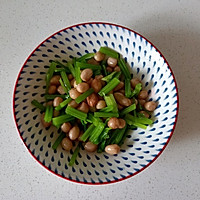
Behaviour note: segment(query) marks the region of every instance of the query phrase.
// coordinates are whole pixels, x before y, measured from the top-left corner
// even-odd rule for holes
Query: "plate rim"
[[[62,29],[52,34],[41,42],[40,43],[29,55],[23,64],[19,72],[15,81],[15,84],[13,94],[13,104],[12,102],[13,108],[13,112],[12,112],[16,127],[18,131],[18,133],[23,143],[28,151],[37,162],[43,167],[53,174],[65,180],[67,180],[74,183],[86,185],[103,185],[116,183],[121,181],[126,180],[138,174],[144,170],[154,162],[161,154],[165,149],[170,141],[175,129],[177,123],[179,110],[179,96],[177,83],[173,72],[168,62],[159,49],[151,42],[145,37],[139,33],[134,30],[119,24],[112,23],[108,22],[103,22],[97,21],[99,22],[84,22],[72,25]],[[175,85],[177,97],[177,105],[176,116],[172,130],[166,143],[153,160],[150,162],[144,167],[132,174],[122,178],[120,178],[117,180],[108,181],[104,182],[96,182],[94,183],[90,182],[86,182],[74,180],[68,178],[56,173],[43,164],[41,161],[37,160],[37,157],[34,155],[32,153],[24,141],[21,135],[18,124],[16,120],[15,111],[15,95],[18,82],[22,71],[27,62],[34,52],[44,43],[49,39],[55,35],[65,30],[73,28],[78,26],[89,25],[91,24],[102,24],[114,26],[133,32],[133,33],[138,35],[144,39],[154,47],[156,51],[160,54],[166,63],[172,75]]]

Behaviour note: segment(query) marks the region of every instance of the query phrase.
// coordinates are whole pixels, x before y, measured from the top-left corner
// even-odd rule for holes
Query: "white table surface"
[[[162,1],[158,0],[154,1],[112,0],[75,0],[71,1],[67,0],[48,1],[42,0],[0,0],[0,86],[1,90],[0,101],[0,199],[66,199],[91,199],[150,199],[154,200],[159,199],[183,199],[196,200],[200,198],[200,90],[200,1],[196,0]],[[89,21],[102,21],[120,24],[133,29],[148,38],[166,57],[175,75],[179,89],[180,105],[178,122],[173,136],[168,146],[158,159],[144,171],[129,179],[115,184],[100,186],[88,186],[73,183],[62,179],[52,174],[38,164],[29,154],[22,142],[15,126],[12,111],[12,97],[15,80],[20,69],[25,60],[35,47],[48,36],[61,29],[73,24]]]

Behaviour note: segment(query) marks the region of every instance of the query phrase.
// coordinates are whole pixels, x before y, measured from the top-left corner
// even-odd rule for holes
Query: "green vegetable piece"
[[[48,123],[51,122],[53,114],[53,107],[48,105],[47,105],[44,118],[44,121]]]
[[[80,68],[76,63],[75,65],[75,79],[77,84],[81,83],[82,81],[81,76],[80,78],[81,73]]]
[[[52,100],[56,98],[57,97],[62,97],[60,98],[65,99],[69,97],[69,95],[60,95],[54,94],[56,95],[49,95],[47,94],[44,96],[47,101],[50,100]]]
[[[81,143],[79,141],[79,143],[73,153],[69,163],[69,166],[73,166],[77,157],[80,150]]]
[[[126,139],[129,132],[127,128],[121,140],[118,144],[120,146],[124,143],[125,139]]]
[[[118,59],[119,55],[118,52],[117,52],[112,49],[108,47],[100,47],[99,51],[102,53],[103,53],[110,57]]]
[[[113,89],[120,83],[119,79],[115,78],[113,78],[106,86],[102,88],[98,94],[101,96],[105,95],[111,91]]]
[[[55,106],[55,110],[59,111],[63,108],[69,103],[70,103],[72,99],[70,96],[69,98],[60,103],[56,108]]]
[[[94,117],[94,115],[90,113],[89,112],[87,121],[95,125],[96,126],[98,126],[99,122],[103,122],[102,121],[100,118],[96,117]]]
[[[58,137],[52,146],[52,149],[55,150],[56,150],[58,146],[66,136],[66,133],[62,132]]]
[[[72,116],[81,120],[86,120],[87,116],[87,114],[72,107],[68,105],[65,111],[66,113]]]
[[[77,59],[78,62],[80,62],[84,61],[88,59],[90,59],[94,57],[95,53],[88,53],[84,55]]]
[[[123,127],[125,128],[119,129],[118,133],[117,133],[115,138],[114,143],[111,144],[119,144],[123,137],[126,131],[127,127],[128,126]]]
[[[107,96],[104,96],[104,99],[108,107],[109,106],[113,106],[113,108],[112,112],[117,113],[118,111],[118,107],[113,94],[111,94]]]
[[[75,118],[70,115],[66,114],[62,115],[61,115],[57,117],[52,118],[52,121],[53,125],[57,127],[58,129],[63,123],[68,122],[74,120]]]
[[[118,64],[120,68],[126,79],[131,79],[131,75],[129,70],[123,58],[119,58],[121,59],[118,59]]]
[[[40,109],[41,111],[45,111],[46,107],[44,106],[36,100],[35,99],[31,101],[31,104],[35,106],[35,107]]]
[[[101,66],[99,65],[95,65],[81,62],[76,62],[76,66],[78,66],[81,70],[84,69],[90,68],[91,69],[94,71],[95,70],[101,70]]]
[[[56,68],[56,65],[58,65],[54,62],[53,61],[50,65],[49,69],[46,75],[46,92],[47,94],[50,85],[50,81],[53,75]]]
[[[94,112],[94,117],[104,117],[102,118],[107,117],[119,117],[119,113],[114,113],[100,112]]]
[[[75,99],[76,103],[78,103],[78,104],[84,100],[90,95],[94,92],[93,88],[88,89],[86,92],[85,92]]]
[[[138,96],[139,93],[142,89],[142,85],[143,84],[139,83],[135,86],[135,88],[132,92],[131,97]]]
[[[136,104],[132,104],[131,106],[127,107],[121,111],[120,115],[122,116],[127,114],[136,109]]]
[[[68,91],[71,89],[71,85],[69,80],[65,72],[64,71],[60,71],[62,72],[60,73],[65,87],[67,87]]]
[[[132,93],[131,88],[131,86],[130,79],[125,79],[125,95],[127,98],[131,98]]]
[[[98,123],[100,124],[94,128],[96,129],[93,130],[89,139],[92,143],[97,144],[98,144],[98,138],[100,134],[101,134],[104,129],[106,124],[102,123]]]
[[[67,64],[67,68],[68,67],[70,71],[74,78],[75,76],[75,70],[73,66],[72,62],[68,62]]]
[[[68,94],[68,89],[64,84],[61,78],[60,79],[59,81],[62,87],[66,94]]]
[[[115,72],[113,72],[105,77],[100,80],[102,80],[108,82],[114,78],[115,76],[115,78],[119,78],[119,77],[121,73],[122,72],[113,71]]]
[[[93,130],[94,130],[95,126],[92,124],[91,124],[88,129],[84,132],[80,139],[84,142],[87,140]]]
[[[114,107],[113,105],[110,105],[100,110],[102,112],[109,112],[113,111]]]

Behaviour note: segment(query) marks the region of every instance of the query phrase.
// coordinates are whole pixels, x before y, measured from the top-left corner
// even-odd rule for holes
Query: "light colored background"
[[[29,1],[0,0],[0,84],[1,88],[0,103],[0,199],[74,199],[138,199],[160,199],[190,199],[195,200],[200,199],[200,102],[200,97],[200,1],[196,0],[162,1],[158,0],[154,1],[112,0],[71,0],[47,1],[43,0]],[[175,75],[178,84],[180,99],[180,108],[178,124],[169,145],[159,158],[149,167],[134,177],[116,184],[101,186],[83,186],[66,181],[48,172],[37,163],[29,154],[18,135],[12,115],[12,97],[15,80],[20,69],[25,60],[34,48],[49,35],[72,24],[89,21],[103,21],[117,23],[131,28],[145,36],[158,47],[168,60]]]

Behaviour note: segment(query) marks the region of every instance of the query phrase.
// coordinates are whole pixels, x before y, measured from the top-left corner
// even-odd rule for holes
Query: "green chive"
[[[100,112],[94,112],[94,117],[119,117],[119,114],[118,113],[114,113]]]
[[[108,48],[110,47],[100,47],[99,51],[102,53],[103,53],[110,57],[118,59],[119,55],[118,52],[114,51],[115,50]]]
[[[52,149],[55,150],[56,150],[58,146],[66,136],[66,133],[62,132],[58,137],[52,146]]]
[[[138,96],[139,93],[142,89],[142,85],[143,84],[139,83],[135,86],[135,88],[132,92],[131,97],[136,96]]]
[[[113,111],[114,107],[113,105],[110,105],[100,110],[102,112],[109,112]]]
[[[51,122],[53,114],[53,106],[51,106],[47,105],[44,118],[44,121],[48,123]]]
[[[131,79],[131,75],[129,70],[123,58],[119,58],[121,59],[118,59],[118,64],[121,70],[125,77],[125,78],[130,79]]]
[[[46,92],[47,94],[50,85],[50,81],[53,75],[56,68],[56,65],[58,65],[54,62],[53,61],[50,65],[49,69],[46,75]]]
[[[93,124],[91,124],[88,129],[84,132],[80,139],[84,142],[86,141],[95,127]]]
[[[75,65],[75,79],[77,84],[81,83],[82,81],[81,77],[79,76],[81,75],[80,68],[76,63]]]
[[[103,123],[99,123],[99,125],[94,128],[96,129],[93,130],[89,139],[92,143],[97,144],[98,144],[98,138],[100,134],[101,134],[105,127],[105,124]]]
[[[85,92],[75,99],[76,103],[80,104],[79,103],[81,102],[94,92],[93,88],[91,88],[89,89]]]
[[[73,153],[71,158],[69,162],[69,166],[73,166],[73,164],[74,164],[80,150],[80,147],[81,143],[79,143]]]
[[[35,99],[31,101],[31,104],[35,106],[35,107],[40,109],[41,111],[45,111],[46,107],[44,106],[36,100]]]
[[[64,84],[61,78],[60,79],[59,81],[61,86],[66,94],[68,94],[68,89]]]
[[[70,96],[69,98],[60,103],[56,108],[55,106],[55,110],[59,111],[60,110],[66,106],[67,104],[71,102],[72,98]]]
[[[70,62],[67,63],[67,67],[68,67],[70,71],[74,78],[75,76],[75,70],[72,63]]]
[[[62,97],[60,98],[65,99],[69,97],[69,95],[60,95],[54,94],[56,95],[49,95],[47,94],[44,96],[46,100],[52,100],[56,98],[57,97]]]
[[[109,106],[113,106],[113,110],[112,111],[116,113],[118,112],[118,107],[114,97],[113,94],[111,94],[107,96],[104,96],[104,99],[108,107]]]
[[[88,59],[90,59],[94,57],[95,53],[88,53],[84,55],[77,59],[78,62],[80,62],[84,61]]]
[[[132,104],[132,105],[122,110],[120,113],[121,116],[125,115],[136,109],[136,104]]]
[[[105,77],[100,80],[102,80],[108,82],[114,78],[119,78],[119,77],[121,73],[122,72],[113,71],[115,72],[113,72]]]
[[[101,66],[99,65],[95,65],[81,62],[76,62],[76,66],[78,66],[81,70],[84,69],[91,68],[89,69],[95,70],[99,70],[100,69],[101,71]]]
[[[63,123],[68,122],[74,120],[74,117],[70,116],[72,115],[65,114],[63,115],[61,115],[57,117],[52,118],[52,121],[53,125],[57,127],[58,129]]]
[[[115,88],[120,82],[119,79],[115,78],[113,78],[106,86],[102,88],[98,94],[101,96],[105,95]]]
[[[72,116],[81,120],[86,120],[87,116],[87,114],[74,108],[70,106],[68,106],[65,111],[66,113]]]
[[[71,89],[71,85],[69,80],[65,72],[62,71],[60,74],[61,74],[62,79],[65,86],[65,88],[66,86],[69,91]]]
[[[131,87],[130,79],[125,79],[125,96],[128,98],[130,98],[132,94]]]

